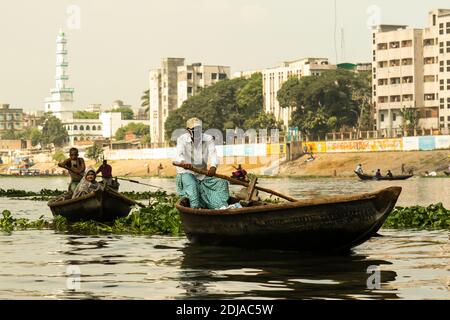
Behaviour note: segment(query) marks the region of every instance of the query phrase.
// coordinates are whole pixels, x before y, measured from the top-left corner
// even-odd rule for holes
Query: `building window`
[[[391,50],[392,49],[396,49],[400,47],[400,42],[390,42],[389,46]]]
[[[99,125],[97,128],[97,130],[102,130],[102,127]]]
[[[381,114],[380,117],[381,122],[384,122],[384,114]]]
[[[388,46],[387,43],[379,43],[377,47],[378,50],[387,50]]]
[[[95,125],[93,125],[92,128],[93,131],[96,131],[97,130]]]
[[[396,121],[396,114],[394,111],[393,116],[393,121]]]
[[[78,126],[76,125],[75,124],[73,128],[74,132],[76,130],[78,130]]]
[[[412,45],[412,40],[406,40],[402,41],[402,47],[411,47]]]
[[[79,129],[80,131],[84,131],[84,127],[82,124]]]
[[[412,83],[413,81],[413,76],[407,76],[402,78],[402,83]]]
[[[429,101],[435,100],[435,94],[425,94],[424,96],[424,100]]]
[[[90,131],[90,126],[88,124],[86,127],[87,132],[88,131]]]
[[[192,87],[190,86],[187,87],[187,92],[188,94],[192,94]]]
[[[212,73],[211,75],[211,79],[214,80],[218,79],[217,78],[217,73]]]
[[[435,62],[435,58],[433,57],[425,57],[424,60],[424,64],[434,64]]]
[[[196,76],[200,79],[204,78],[203,77],[203,74],[201,73],[196,73]]]
[[[391,84],[400,84],[400,78],[391,78],[390,81]]]
[[[426,110],[425,113],[425,118],[431,118],[432,117],[432,113],[431,110]]]
[[[440,117],[440,122],[444,122],[445,121],[445,117],[443,116]]]
[[[227,78],[227,74],[225,73],[219,73],[219,80],[223,80]]]
[[[192,73],[187,73],[187,78],[188,80],[192,80]]]

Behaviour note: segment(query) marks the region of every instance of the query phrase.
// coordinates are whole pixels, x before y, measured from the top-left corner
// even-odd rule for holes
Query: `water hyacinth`
[[[444,207],[442,203],[434,204],[427,207],[418,206],[406,207],[396,207],[389,216],[382,228],[399,229],[413,228],[416,229],[450,229],[450,211]]]

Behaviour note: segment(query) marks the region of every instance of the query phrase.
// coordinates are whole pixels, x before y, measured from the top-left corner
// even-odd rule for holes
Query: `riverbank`
[[[349,177],[354,175],[353,171],[358,163],[362,163],[365,173],[371,173],[379,168],[384,175],[389,168],[394,174],[400,174],[402,162],[408,168],[413,168],[415,175],[423,175],[425,171],[438,171],[447,168],[450,164],[450,150],[443,150],[439,151],[380,152],[342,153],[328,153],[314,154],[315,161],[306,162],[306,156],[293,161],[282,163],[276,176],[283,177]],[[156,159],[154,160],[113,160],[109,161],[113,168],[113,175],[127,177],[174,177],[177,169],[172,165],[172,159]],[[234,170],[233,166],[241,163],[249,173],[260,175],[268,168],[275,169],[279,160],[268,157],[236,157],[222,159],[226,164],[220,165],[218,172],[229,176]],[[64,171],[54,162],[35,163],[32,169],[58,173]],[[100,164],[92,160],[86,160],[87,167],[97,168]],[[0,174],[6,174],[9,165],[2,164],[0,168]],[[162,170],[157,169],[162,164]],[[272,173],[277,171],[266,170]]]
[[[332,177],[332,176],[343,177],[354,176],[354,169],[358,164],[362,164],[364,171],[369,174],[374,173],[377,169],[381,169],[382,174],[386,174],[387,170],[391,170],[394,175],[401,174],[401,167],[404,163],[406,168],[412,168],[417,176],[422,174],[426,171],[434,171],[446,169],[450,164],[450,150],[444,150],[442,151],[421,151],[399,152],[381,152],[359,153],[334,153],[314,154],[315,160],[306,163],[306,157],[285,163],[280,166],[280,176],[287,176],[291,177],[300,176]]]

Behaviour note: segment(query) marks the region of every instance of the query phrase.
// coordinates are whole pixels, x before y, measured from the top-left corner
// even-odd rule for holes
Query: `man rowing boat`
[[[176,161],[184,164],[184,168],[177,167],[176,186],[178,194],[182,197],[188,198],[190,203],[190,208],[200,208],[217,209],[228,206],[229,193],[228,182],[224,180],[214,177],[219,163],[213,136],[203,133],[201,120],[196,118],[192,118],[187,121],[187,132],[177,139],[176,156]],[[208,160],[210,165],[207,176],[195,173],[187,169],[194,167],[200,169],[207,169]]]
[[[58,166],[67,170],[68,170],[71,179],[68,190],[74,192],[84,175],[86,168],[85,164],[84,159],[79,157],[78,148],[71,148],[69,151],[69,158],[59,163],[58,162]]]

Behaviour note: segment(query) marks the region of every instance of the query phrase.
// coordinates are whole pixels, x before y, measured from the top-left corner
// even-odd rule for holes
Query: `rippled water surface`
[[[291,252],[191,246],[184,237],[155,236],[88,236],[57,234],[49,230],[40,231],[28,230],[9,234],[0,233],[0,298],[19,299],[85,299],[277,299],[450,299],[450,248],[448,231],[403,231],[381,230],[381,235],[355,248],[351,254],[346,256],[314,256]],[[363,182],[352,179],[314,179],[310,180],[292,179],[262,179],[260,184],[299,198],[304,198],[363,192],[379,189],[392,185],[399,185],[404,188],[399,201],[400,205],[427,204],[442,202],[449,208],[450,179],[414,179],[406,181],[395,182]],[[65,189],[66,178],[0,178],[0,187],[29,190],[52,189]],[[45,202],[38,202],[0,198],[1,208],[11,210],[14,215],[34,219],[42,215],[52,217]],[[367,272],[372,265],[379,271],[380,287],[368,289],[368,277],[374,274]],[[174,181],[169,179],[142,179],[150,183],[156,184],[170,191],[174,191]],[[148,188],[122,182],[122,190],[144,191]],[[374,284],[374,278],[369,278],[369,284]]]

